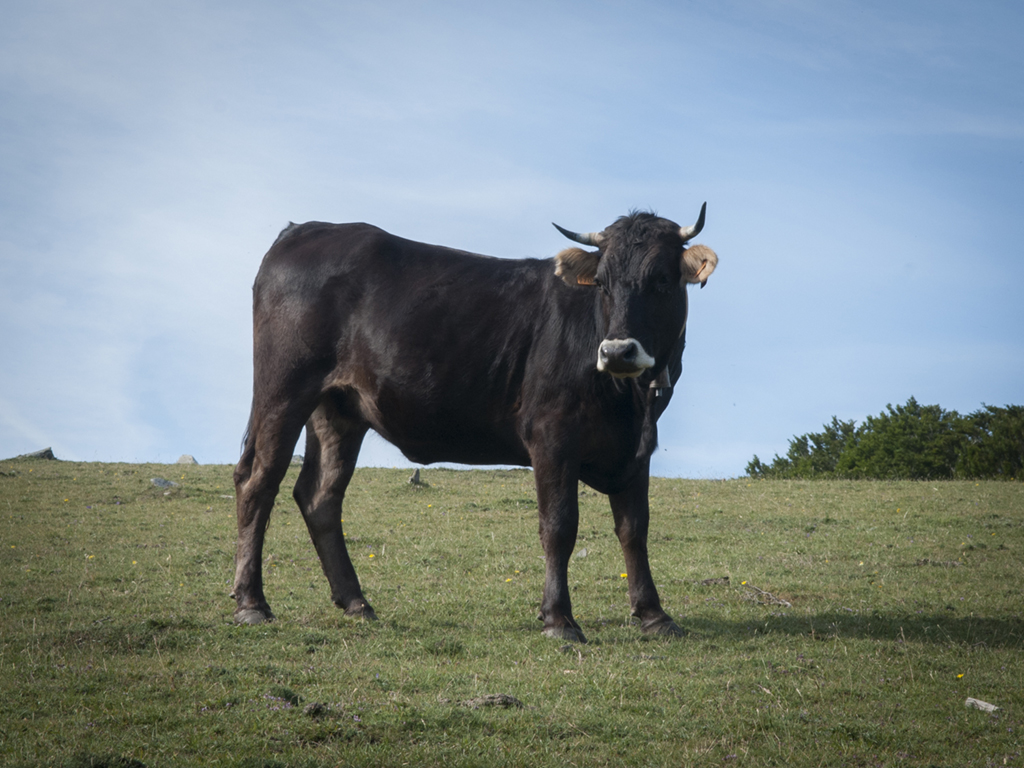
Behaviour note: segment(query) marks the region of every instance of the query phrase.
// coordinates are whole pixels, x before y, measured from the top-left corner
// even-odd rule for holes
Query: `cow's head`
[[[604,337],[597,349],[597,369],[618,377],[636,377],[665,359],[684,331],[687,314],[686,283],[700,283],[702,288],[717,265],[717,255],[704,245],[685,246],[704,226],[706,203],[693,227],[683,227],[649,213],[635,213],[621,218],[601,232],[578,234],[556,226],[566,236],[582,244],[597,247],[597,251],[569,248],[556,255],[556,272],[567,284],[601,291],[601,305],[604,324]]]

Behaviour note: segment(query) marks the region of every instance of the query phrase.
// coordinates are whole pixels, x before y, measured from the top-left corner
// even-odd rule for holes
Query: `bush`
[[[748,476],[763,478],[835,478],[920,479],[983,478],[1024,479],[1024,406],[985,407],[967,416],[961,416],[955,411],[946,411],[937,405],[921,405],[912,397],[902,406],[887,405],[886,410],[877,416],[870,416],[858,427],[854,421],[842,421],[834,416],[821,433],[811,433],[791,439],[786,457],[775,456],[771,464],[764,464],[756,455],[746,468]]]
[[[971,415],[971,422],[966,435],[966,444],[957,459],[956,474],[963,477],[987,477],[1024,480],[1024,406],[1010,405],[1002,408],[989,405]]]

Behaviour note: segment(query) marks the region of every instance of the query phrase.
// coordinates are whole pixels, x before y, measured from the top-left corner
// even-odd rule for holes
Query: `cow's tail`
[[[249,418],[244,432],[242,437],[240,449],[240,458],[236,467],[235,478],[236,482],[248,476],[251,471],[252,464],[255,456],[255,437],[253,431],[254,408],[255,402],[251,408]]]
[[[240,450],[240,458],[245,452],[246,446],[249,440],[251,421],[246,427],[244,431],[241,439]]]

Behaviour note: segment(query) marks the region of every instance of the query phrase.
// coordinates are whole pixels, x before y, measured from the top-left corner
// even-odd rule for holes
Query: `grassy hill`
[[[691,634],[678,640],[644,638],[630,623],[622,560],[605,497],[580,486],[581,532],[570,572],[576,616],[591,643],[571,647],[543,637],[536,619],[544,574],[531,472],[423,470],[424,488],[407,484],[408,470],[359,469],[350,488],[344,516],[350,551],[379,623],[346,620],[330,603],[328,588],[290,492],[298,468],[290,472],[270,525],[265,553],[266,590],[277,622],[242,628],[231,623],[234,532],[232,467],[106,464],[11,459],[0,463],[0,763],[5,765],[286,766],[383,765],[511,766],[532,765],[1021,765],[1024,718],[1024,484],[1009,482],[726,481],[652,480],[651,561],[665,607]],[[487,706],[489,694],[510,694],[524,707]],[[992,714],[964,707],[969,696],[1003,707]],[[178,484],[164,489],[150,483],[157,476]]]

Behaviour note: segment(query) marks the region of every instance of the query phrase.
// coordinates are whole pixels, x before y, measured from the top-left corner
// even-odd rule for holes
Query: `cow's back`
[[[524,401],[535,403],[538,386],[554,390],[571,386],[592,365],[584,352],[587,327],[594,322],[578,291],[567,288],[555,275],[552,261],[499,259],[402,239],[367,224],[323,224],[314,222],[286,229],[265,257],[256,281],[254,301],[257,367],[263,357],[269,370],[304,381],[315,380],[323,392],[331,392],[413,460],[427,462],[442,460],[469,463],[530,463],[521,439]]]

